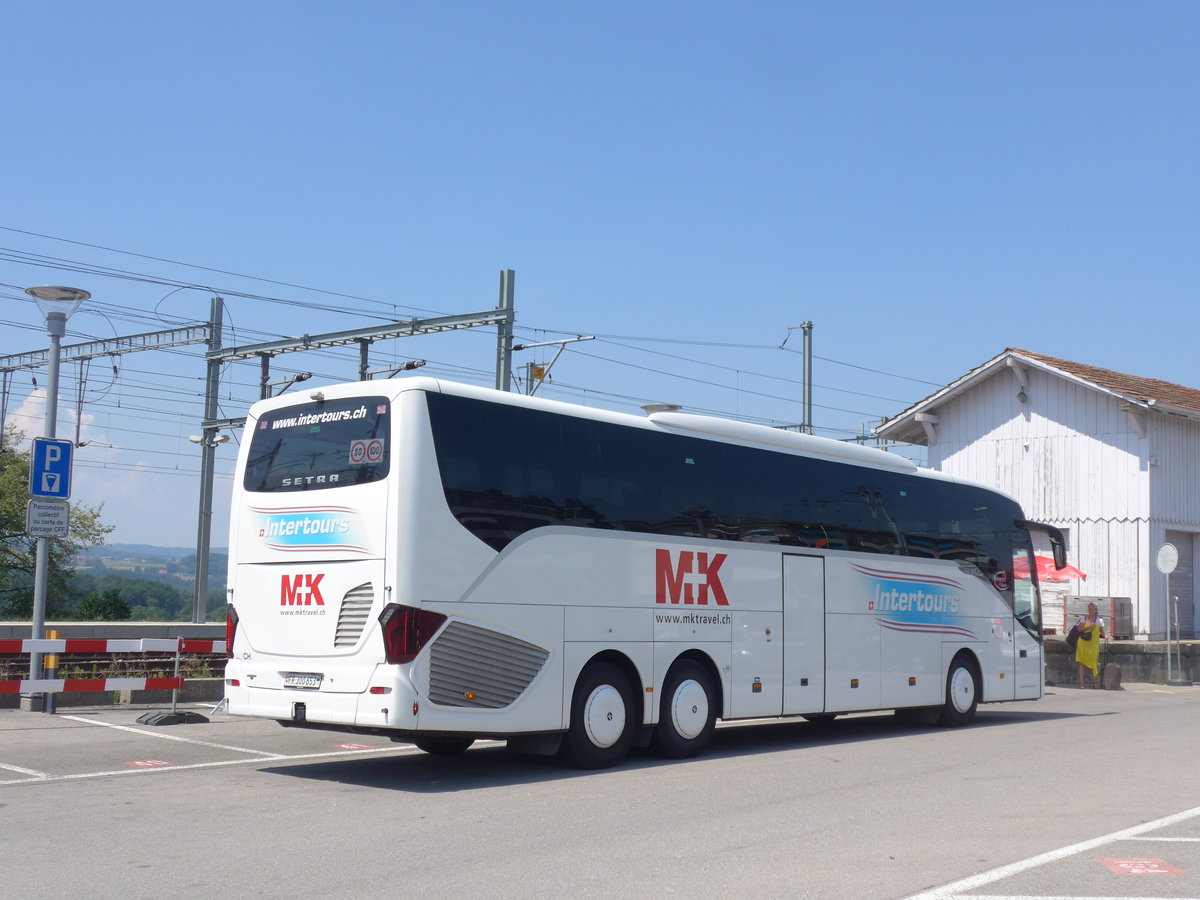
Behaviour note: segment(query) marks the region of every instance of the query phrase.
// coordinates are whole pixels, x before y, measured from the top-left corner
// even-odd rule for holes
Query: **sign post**
[[[30,469],[31,473],[30,494],[34,497],[49,497],[65,501],[70,495],[71,450],[69,442],[56,440],[61,340],[66,332],[67,320],[91,294],[87,291],[69,287],[45,285],[27,288],[25,292],[36,300],[46,320],[46,329],[50,342],[47,358],[47,385],[43,437],[34,441]],[[31,618],[31,640],[39,640],[43,637],[49,568],[49,538],[37,537]],[[40,680],[42,667],[42,653],[30,652],[30,680]],[[41,695],[29,694],[29,710]],[[21,707],[26,709],[24,696]]]
[[[1190,685],[1192,681],[1183,679],[1181,649],[1178,645],[1178,598],[1172,598],[1170,590],[1170,574],[1174,572],[1178,564],[1179,556],[1177,548],[1172,543],[1164,543],[1159,549],[1156,561],[1157,567],[1166,578],[1165,607],[1166,621],[1167,683],[1171,685]],[[1176,621],[1176,643],[1179,654],[1176,667],[1178,671],[1173,673],[1172,662],[1171,627],[1173,614]]]

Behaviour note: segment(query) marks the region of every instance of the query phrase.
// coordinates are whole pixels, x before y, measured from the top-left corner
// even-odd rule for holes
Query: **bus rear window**
[[[243,483],[245,490],[255,492],[280,492],[303,491],[369,483],[384,479],[389,472],[389,404],[385,397],[357,397],[307,403],[272,411],[259,420],[252,438]]]

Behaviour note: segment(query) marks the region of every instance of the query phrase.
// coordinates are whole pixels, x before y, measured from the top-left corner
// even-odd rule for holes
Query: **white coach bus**
[[[503,739],[515,750],[561,754],[583,768],[612,765],[636,744],[673,758],[695,755],[709,742],[716,720],[795,716],[828,719],[842,713],[893,709],[919,720],[965,725],[981,702],[1040,698],[1044,686],[1037,580],[1015,580],[1014,561],[1033,572],[1031,531],[1044,531],[1062,565],[1062,536],[1050,526],[1027,522],[1015,500],[982,486],[962,483],[884,451],[734,421],[677,412],[628,415],[424,378],[338,385],[258,402],[251,408],[237,467],[230,536],[227,701],[233,715],[268,717],[289,725],[386,735],[437,754],[463,751],[477,738]]]

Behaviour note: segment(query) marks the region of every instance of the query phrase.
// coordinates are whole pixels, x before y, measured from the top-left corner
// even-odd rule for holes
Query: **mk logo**
[[[709,554],[705,552],[679,551],[677,564],[673,564],[671,551],[664,549],[656,549],[656,603],[663,604],[708,605],[710,594],[716,605],[728,606],[729,602],[719,576],[719,569],[726,559],[728,554]]]
[[[320,592],[319,585],[325,573],[314,575],[308,574],[291,576],[285,575],[281,576],[281,606],[314,605],[324,606],[324,601]]]

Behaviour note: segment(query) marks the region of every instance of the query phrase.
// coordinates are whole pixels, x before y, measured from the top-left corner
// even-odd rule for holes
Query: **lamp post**
[[[52,439],[56,437],[60,352],[61,339],[65,334],[67,320],[91,294],[85,290],[58,286],[29,287],[25,292],[35,299],[46,320],[47,333],[50,339],[48,358],[48,372],[43,437]],[[42,640],[44,632],[49,563],[49,538],[40,536],[37,540],[33,602],[31,621],[31,640]],[[31,681],[40,679],[42,672],[42,653],[31,653],[29,675]]]

